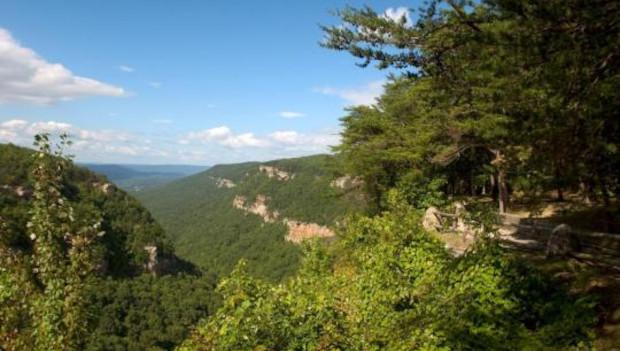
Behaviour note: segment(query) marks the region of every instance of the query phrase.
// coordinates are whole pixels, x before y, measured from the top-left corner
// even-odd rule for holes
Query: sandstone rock
[[[262,165],[259,165],[259,171],[265,173],[266,173],[269,178],[277,178],[277,179],[282,181],[286,181],[295,177],[295,175],[281,170],[275,167]]]
[[[285,239],[288,241],[295,243],[300,243],[305,240],[313,238],[323,238],[332,237],[336,234],[329,228],[315,223],[306,223],[298,221],[285,219],[283,221],[288,227],[288,233]]]
[[[95,182],[91,184],[94,188],[99,190],[105,194],[105,195],[109,195],[110,194],[114,191],[115,187],[114,184],[106,182],[106,183]]]
[[[233,200],[233,207],[243,210],[249,213],[255,214],[262,217],[265,222],[273,223],[278,219],[279,215],[279,211],[270,211],[267,205],[269,198],[263,195],[258,195],[255,202],[249,206],[246,205],[247,200],[245,197],[237,195]]]
[[[357,188],[361,187],[363,185],[363,181],[361,178],[357,177],[352,177],[348,175],[346,175],[341,177],[337,178],[330,182],[330,186],[336,188],[342,189],[345,190]]]
[[[246,210],[245,204],[247,199],[243,196],[241,196],[237,195],[233,200],[233,207],[239,209]]]
[[[232,188],[236,186],[236,184],[231,180],[224,178],[216,178],[216,186],[219,188]]]
[[[107,195],[109,195],[114,189],[114,185],[110,183],[104,183],[101,187],[102,192]]]
[[[440,211],[436,207],[432,206],[425,211],[422,222],[422,226],[427,230],[432,230],[439,231],[442,227],[440,216]]]
[[[247,207],[248,212],[261,216],[265,222],[274,222],[278,218],[279,214],[278,212],[270,212],[267,205],[269,198],[263,195],[258,195],[255,202],[248,208]]]
[[[148,245],[150,246],[145,246],[144,249],[147,252],[148,256],[148,260],[145,265],[145,270],[155,275],[156,275],[156,268],[158,264],[158,248],[155,246]]]
[[[578,249],[578,243],[575,237],[573,236],[571,227],[565,224],[560,224],[554,228],[547,242],[546,246],[545,253],[548,257],[555,256],[565,256]]]
[[[148,245],[143,248],[148,254],[148,259],[144,266],[145,271],[155,276],[160,276],[167,273],[173,272],[174,268],[177,263],[175,256],[170,256],[162,255],[159,251],[157,246],[153,245]]]

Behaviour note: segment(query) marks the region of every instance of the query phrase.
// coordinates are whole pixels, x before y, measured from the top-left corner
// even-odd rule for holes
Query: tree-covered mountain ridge
[[[333,238],[335,228],[347,215],[364,210],[366,205],[362,182],[356,178],[342,173],[338,158],[328,155],[315,155],[304,157],[263,162],[250,162],[237,164],[217,165],[206,171],[165,185],[136,194],[172,238],[179,254],[184,258],[204,267],[227,274],[241,257],[249,260],[254,273],[277,279],[294,272],[299,252],[299,243],[310,238]]]
[[[68,167],[63,181],[62,192],[72,205],[76,216],[84,218],[102,216],[101,228],[103,235],[100,246],[101,260],[99,271],[102,275],[123,276],[132,276],[147,271],[154,273],[162,273],[166,270],[174,270],[186,265],[175,258],[172,244],[161,227],[144,207],[134,198],[116,186],[105,177],[73,164]],[[10,144],[0,144],[0,218],[9,228],[9,245],[28,251],[32,244],[27,227],[34,189],[33,188],[32,172],[35,154],[32,150]]]

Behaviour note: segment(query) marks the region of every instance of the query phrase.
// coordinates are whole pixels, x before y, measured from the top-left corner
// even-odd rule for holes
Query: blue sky
[[[346,105],[371,103],[379,93],[387,72],[372,68],[360,69],[350,55],[321,48],[318,43],[323,36],[318,24],[335,24],[339,22],[330,12],[348,5],[359,7],[366,4],[381,12],[402,15],[405,7],[418,5],[378,1],[82,1],[49,1],[3,0],[0,4],[0,141],[28,145],[36,131],[68,131],[76,142],[72,151],[81,162],[213,164],[289,157],[329,151],[328,146],[338,143],[339,120]]]

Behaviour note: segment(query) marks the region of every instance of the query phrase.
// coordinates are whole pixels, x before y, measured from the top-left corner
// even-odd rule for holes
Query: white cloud
[[[278,114],[281,116],[281,117],[290,119],[295,118],[301,117],[305,116],[305,114],[300,112],[288,111],[283,111]]]
[[[152,82],[148,82],[149,86],[150,86],[157,89],[163,86],[163,83],[155,81],[150,81]]]
[[[79,128],[68,123],[53,121],[44,121],[30,122],[20,119],[13,119],[0,123],[0,142],[4,143],[8,142],[24,146],[28,146],[32,145],[34,135],[41,133],[49,133],[54,136],[63,133],[69,134],[70,138],[74,143],[71,151],[77,151],[81,154],[86,155],[94,155],[94,157],[105,157],[111,154],[130,155],[134,156],[143,155],[148,155],[150,151],[150,147],[144,145],[144,141],[129,133],[117,130],[91,130]]]
[[[382,80],[369,83],[364,86],[356,88],[349,88],[339,89],[331,87],[325,87],[317,89],[318,92],[327,95],[336,96],[344,100],[349,105],[371,105],[376,103],[376,99],[382,94],[384,90],[383,86],[385,82]]]
[[[132,67],[125,65],[120,65],[118,68],[122,71],[129,73],[131,73],[135,71],[136,70]]]
[[[295,131],[277,131],[272,133],[268,136],[274,141],[283,143],[288,144],[293,144],[298,142],[299,140],[300,134]]]
[[[256,147],[264,147],[268,145],[267,141],[256,137],[253,133],[234,134],[230,128],[226,126],[222,126],[195,132],[191,132],[178,142],[182,144],[188,144],[192,141],[198,141],[204,143],[213,142],[231,148]]]
[[[232,149],[245,149],[249,151],[262,149],[264,154],[270,154],[274,157],[290,157],[294,155],[317,153],[329,151],[329,147],[338,144],[340,139],[339,133],[331,131],[316,133],[301,133],[292,130],[276,131],[266,135],[258,136],[252,133],[235,134],[227,125],[190,133],[182,137],[177,143],[181,145],[192,145],[197,143],[204,145],[217,145]],[[257,159],[255,157],[247,159]]]
[[[126,93],[123,89],[88,78],[77,76],[60,64],[47,62],[32,50],[21,46],[5,29],[0,28],[0,104],[12,102],[22,103],[47,104],[87,96],[97,95],[104,96],[121,96]]]
[[[13,130],[17,129],[17,130],[25,128],[28,124],[28,122],[24,120],[14,119],[12,120],[6,121],[0,124],[0,128],[2,129],[6,129]]]
[[[303,132],[292,130],[279,130],[263,134],[247,133],[236,133],[227,125],[179,135],[174,133],[142,135],[122,130],[105,130],[87,129],[68,123],[57,121],[29,121],[25,119],[16,118],[0,122],[0,143],[9,142],[24,146],[32,146],[33,136],[40,132],[48,132],[55,136],[61,133],[67,133],[74,144],[68,151],[77,156],[77,160],[113,163],[179,163],[186,162],[200,164],[210,164],[240,162],[251,160],[261,161],[330,152],[330,147],[339,143],[340,137],[337,129],[311,132]]]
[[[383,18],[389,19],[397,23],[402,23],[407,27],[414,25],[410,16],[410,10],[406,7],[401,7],[393,8],[391,7],[386,9],[383,15]],[[403,22],[404,19],[404,23]]]

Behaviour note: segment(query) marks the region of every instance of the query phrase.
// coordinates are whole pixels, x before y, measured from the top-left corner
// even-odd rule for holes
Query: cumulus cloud
[[[376,99],[382,94],[384,90],[383,86],[385,82],[382,80],[372,82],[360,87],[354,88],[344,88],[342,89],[330,87],[325,87],[317,89],[318,92],[327,95],[336,96],[345,101],[347,105],[371,105],[376,103]]]
[[[290,119],[295,118],[297,118],[305,116],[305,114],[300,112],[288,111],[283,111],[278,114],[281,116],[281,117]]]
[[[35,133],[48,132],[54,136],[66,132],[74,143],[69,152],[76,155],[78,160],[114,163],[134,163],[138,162],[165,163],[175,163],[184,162],[200,164],[211,164],[237,162],[253,160],[260,161],[330,152],[330,146],[337,145],[341,139],[337,130],[326,130],[310,132],[303,132],[292,130],[277,130],[266,134],[236,133],[226,125],[183,134],[174,133],[143,135],[121,130],[99,130],[83,128],[72,124],[58,121],[29,121],[25,119],[17,118],[0,122],[0,143],[8,142],[24,146],[31,146]]]
[[[122,71],[129,73],[131,73],[135,71],[136,70],[132,67],[125,65],[120,65],[118,68]]]
[[[126,94],[122,88],[103,83],[93,79],[75,75],[61,64],[47,62],[31,49],[21,46],[11,35],[7,30],[0,28],[0,103],[18,103],[49,104],[60,101],[64,101],[86,96],[122,96]]]
[[[177,142],[182,145],[193,145],[193,144],[222,146],[231,149],[239,150],[243,149],[248,151],[255,152],[260,149],[262,155],[270,155],[273,157],[288,157],[314,153],[329,152],[329,147],[339,143],[340,138],[339,133],[332,131],[327,131],[312,133],[301,133],[296,131],[290,130],[275,131],[265,135],[257,135],[250,133],[235,134],[228,126],[222,126],[195,132],[188,133]],[[261,157],[254,156],[246,159],[257,159]]]
[[[294,131],[276,131],[268,135],[268,138],[279,148],[289,151],[306,151],[307,153],[318,152],[328,152],[330,147],[336,145],[340,142],[340,134],[331,130],[313,133],[301,133]]]
[[[182,144],[188,144],[189,142],[196,141],[204,143],[213,142],[231,148],[256,147],[263,147],[268,146],[268,141],[258,138],[252,133],[235,134],[228,126],[221,126],[196,132],[190,132],[179,142]]]
[[[408,27],[413,25],[410,15],[410,10],[406,7],[401,7],[393,8],[391,7],[386,9],[383,15],[384,18],[388,19],[397,23],[401,23]]]
[[[0,123],[0,142],[4,143],[9,142],[19,145],[28,146],[32,145],[34,135],[41,133],[49,133],[53,135],[57,135],[63,133],[69,134],[74,144],[72,150],[85,154],[97,155],[105,157],[107,153],[119,154],[136,156],[142,154],[148,154],[151,149],[148,145],[135,136],[126,132],[115,130],[91,130],[80,128],[68,123],[53,121],[43,121],[31,122],[21,119],[13,119]]]
[[[294,144],[298,142],[300,137],[299,133],[295,131],[278,131],[271,133],[269,136],[272,140],[286,144]]]

